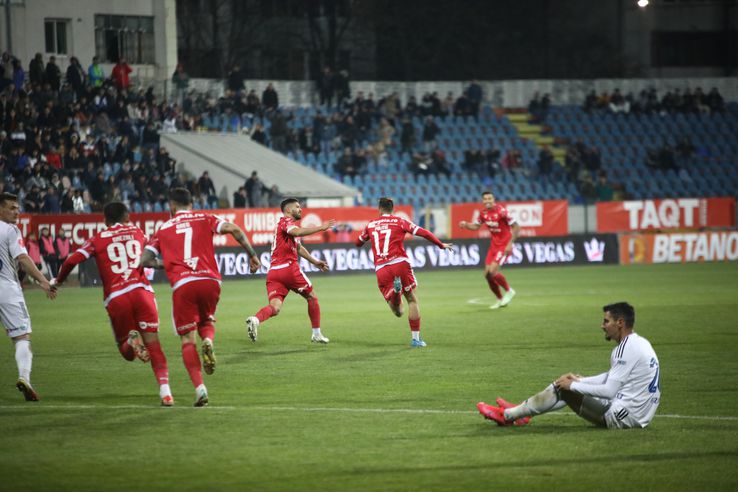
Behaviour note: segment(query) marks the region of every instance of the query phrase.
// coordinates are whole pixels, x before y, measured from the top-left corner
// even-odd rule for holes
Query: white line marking
[[[489,305],[490,303],[490,299],[480,298],[474,298],[467,300],[467,304],[484,305]]]
[[[303,407],[281,406],[221,406],[215,405],[206,407],[207,410],[237,411],[282,411],[305,412],[373,413],[388,414],[396,413],[405,414],[435,414],[458,415],[475,415],[479,412],[468,410],[436,409],[386,408],[360,408],[338,407]],[[26,411],[30,409],[71,410],[160,410],[165,411],[169,410],[154,404],[150,405],[51,405],[40,403],[33,404],[5,405],[0,405],[0,410],[19,410]],[[695,420],[738,421],[738,416],[681,415],[677,414],[657,414],[656,418]],[[577,417],[573,412],[553,412],[546,415],[554,416]],[[170,408],[179,409],[187,409],[192,408],[188,403]]]

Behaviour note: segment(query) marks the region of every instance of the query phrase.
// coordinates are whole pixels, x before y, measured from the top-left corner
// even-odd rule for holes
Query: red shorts
[[[398,263],[387,265],[376,271],[377,281],[379,289],[385,299],[389,301],[394,291],[394,277],[400,277],[403,290],[407,292],[417,287],[417,281],[414,275],[412,268],[408,262],[403,261]]]
[[[486,266],[494,262],[501,266],[503,265],[506,260],[508,255],[505,254],[505,247],[498,247],[491,244],[486,257],[485,264]]]
[[[154,293],[143,288],[137,288],[131,291],[111,299],[106,307],[111,323],[115,339],[118,344],[126,340],[130,331],[135,330],[154,333],[158,332],[159,323],[158,314]]]
[[[172,301],[173,318],[175,330],[178,335],[185,335],[201,326],[215,321],[215,313],[221,290],[220,285],[216,280],[207,279],[188,282],[180,286],[174,291]]]
[[[275,298],[282,300],[288,295],[289,291],[293,291],[305,297],[311,293],[313,289],[310,281],[304,273],[299,269],[299,263],[295,262],[286,267],[277,269],[270,269],[267,274],[266,285],[267,294],[270,301]]]

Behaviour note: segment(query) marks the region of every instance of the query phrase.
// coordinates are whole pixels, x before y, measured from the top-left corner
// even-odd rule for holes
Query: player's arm
[[[509,254],[512,252],[513,246],[514,241],[519,237],[520,233],[520,227],[518,223],[514,222],[511,226],[511,238],[505,250],[505,254]]]
[[[68,257],[63,263],[58,273],[56,278],[51,281],[52,285],[61,285],[66,279],[73,269],[79,264],[83,262],[88,258],[81,250],[77,250]]]
[[[298,226],[290,228],[286,232],[290,235],[294,237],[302,237],[310,235],[327,230],[335,226],[336,222],[335,219],[331,219],[320,226],[310,227],[303,228]]]
[[[256,252],[250,243],[245,233],[236,225],[232,223],[226,222],[220,226],[219,233],[222,234],[229,234],[234,238],[249,255],[249,264],[251,273],[255,273],[261,266],[261,263]]]
[[[36,281],[45,292],[48,298],[53,300],[56,296],[56,290],[39,270],[31,258],[27,254],[23,253],[16,257],[16,259],[23,270]]]
[[[444,243],[438,239],[432,232],[420,227],[416,227],[418,228],[414,231],[414,235],[421,237],[436,245],[441,249],[447,249],[452,247],[454,245],[451,243]]]
[[[157,253],[147,245],[142,254],[141,261],[141,266],[148,268],[163,269],[163,262],[159,259]]]
[[[369,237],[369,234],[366,228],[365,228],[359,236],[355,242],[355,246],[357,247],[361,247],[365,244]]]
[[[567,389],[573,392],[584,395],[609,399],[614,399],[624,383],[608,376],[603,383],[598,382],[588,382],[582,379],[576,380],[572,378],[561,382],[561,384],[556,387],[562,389]]]
[[[319,260],[313,257],[304,246],[300,243],[298,250],[298,254],[302,257],[306,259],[312,264],[319,268],[322,271],[327,271],[329,268],[327,264],[324,260]]]
[[[465,229],[472,231],[476,231],[480,229],[481,225],[481,224],[473,222],[461,221],[460,220],[459,226],[460,228]]]

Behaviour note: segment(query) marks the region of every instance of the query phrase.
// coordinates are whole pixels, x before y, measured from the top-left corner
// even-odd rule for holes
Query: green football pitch
[[[263,279],[225,282],[217,315],[216,373],[206,377],[210,407],[193,409],[194,392],[182,364],[177,337],[171,333],[169,288],[157,286],[164,350],[168,358],[176,407],[160,408],[156,383],[148,365],[123,361],[114,345],[98,289],[65,288],[52,304],[37,289],[26,293],[33,321],[34,383],[43,401],[27,404],[13,386],[17,374],[10,341],[0,356],[0,489],[21,491],[184,490],[498,490],[728,490],[738,490],[738,263],[710,264],[509,269],[504,272],[519,294],[508,308],[494,311],[481,271],[418,272],[423,335],[429,347],[410,349],[407,320],[393,317],[378,293],[373,275],[339,276],[311,275],[321,304],[323,333],[332,339],[328,346],[311,345],[305,301],[290,294],[280,315],[261,325],[257,344],[247,340],[243,319],[266,303]],[[499,428],[476,413],[475,402],[502,396],[515,402],[535,393],[563,372],[598,373],[608,370],[612,342],[605,341],[600,326],[602,305],[625,299],[636,306],[636,330],[651,341],[660,359],[662,402],[654,422],[645,430],[612,431],[597,429],[566,410],[534,418],[527,428]]]

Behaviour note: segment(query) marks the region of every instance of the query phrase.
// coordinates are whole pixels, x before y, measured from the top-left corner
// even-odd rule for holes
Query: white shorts
[[[585,396],[583,399],[579,415],[583,418],[602,427],[603,423],[609,429],[618,429],[641,428],[642,426],[630,413],[626,406],[619,402],[597,397]]]
[[[18,301],[9,303],[0,303],[0,321],[4,327],[8,336],[12,338],[31,333],[32,331],[30,318],[24,301]]]
[[[640,428],[644,427],[638,420],[633,417],[627,407],[616,400],[608,409],[604,416],[608,429],[621,429]]]

